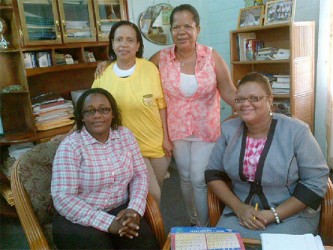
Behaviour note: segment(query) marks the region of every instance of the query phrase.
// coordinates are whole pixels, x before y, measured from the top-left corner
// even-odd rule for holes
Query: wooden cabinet
[[[108,41],[109,32],[113,24],[121,20],[126,20],[127,18],[126,7],[124,2],[123,1],[113,0],[110,1],[106,0],[94,0],[95,17],[96,19],[97,28],[98,40],[103,41]]]
[[[291,24],[284,24],[260,27],[258,28],[244,28],[230,32],[231,64],[231,72],[233,81],[235,85],[243,76],[252,71],[271,74],[285,74],[290,75],[290,94],[282,94],[274,96],[274,101],[285,101],[290,103],[290,113],[296,117],[310,125],[313,132],[314,128],[314,60],[315,38],[315,27],[314,22],[295,22]],[[257,39],[264,41],[264,47],[273,47],[286,49],[290,49],[290,58],[286,60],[242,61],[239,60],[238,37],[238,33],[254,32]]]
[[[0,112],[4,132],[4,136],[0,136],[0,145],[8,145],[28,141],[36,141],[69,131],[70,127],[49,130],[40,132],[36,131],[31,105],[31,98],[44,93],[53,92],[58,93],[66,99],[71,99],[70,91],[90,88],[94,79],[94,74],[97,63],[103,60],[108,60],[108,41],[107,37],[112,24],[122,19],[127,19],[127,0],[102,0],[98,1],[88,0],[4,0],[4,5],[0,5],[0,17],[4,19],[8,25],[8,32],[4,35],[9,44],[7,49],[0,49]],[[24,58],[29,54],[37,54],[41,52],[47,52],[50,58],[50,65],[46,67],[25,68]],[[57,54],[70,54],[76,63],[61,65],[57,63]],[[97,62],[87,61],[86,52],[92,52]],[[18,87],[11,91],[3,91],[13,87]],[[107,28],[100,23],[108,23]],[[95,27],[99,27],[98,35]]]

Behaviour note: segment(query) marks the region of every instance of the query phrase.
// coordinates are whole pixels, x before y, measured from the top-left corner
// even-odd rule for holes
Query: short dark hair
[[[188,12],[192,13],[194,22],[196,23],[196,27],[200,26],[200,18],[199,14],[195,8],[192,5],[188,4],[181,4],[173,9],[170,15],[170,26],[172,27],[174,20],[173,20],[175,12],[190,11]]]
[[[247,83],[248,82],[255,82],[261,85],[263,89],[267,95],[272,96],[272,88],[268,78],[262,74],[257,72],[250,72],[243,77],[238,84],[238,87]]]
[[[144,47],[143,41],[139,28],[135,24],[131,22],[126,20],[122,20],[114,24],[111,29],[109,35],[109,56],[111,61],[113,61],[117,59],[114,51],[112,45],[112,41],[114,38],[115,33],[118,28],[124,25],[130,26],[131,27],[135,30],[136,34],[136,38],[137,40],[140,44],[140,46],[136,54],[137,59],[138,58],[142,58],[143,57]]]
[[[101,94],[105,96],[108,100],[111,106],[113,116],[111,124],[111,129],[114,130],[118,129],[118,126],[121,126],[122,124],[121,114],[115,99],[114,98],[111,94],[111,93],[104,89],[100,88],[92,88],[82,93],[77,102],[77,104],[75,110],[75,118],[77,129],[80,133],[84,125],[83,120],[83,108],[87,97],[92,94]]]

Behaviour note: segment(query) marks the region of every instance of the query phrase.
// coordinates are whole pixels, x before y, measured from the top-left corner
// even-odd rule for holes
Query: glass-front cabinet
[[[109,33],[113,24],[121,20],[127,20],[127,8],[126,4],[124,0],[94,0],[94,6],[96,19],[98,39],[100,41],[107,41],[108,39]]]
[[[63,39],[64,43],[73,42],[81,42],[96,41],[96,30],[94,25],[93,12],[92,2],[89,0],[58,0],[62,31],[63,35]]]
[[[107,41],[110,30],[114,23],[121,20],[127,20],[127,7],[126,0],[17,0],[22,30],[21,33],[23,40],[25,46],[34,45],[53,44],[81,42]],[[95,15],[96,20],[93,19]]]
[[[23,40],[25,45],[53,44],[57,44],[62,43],[61,31],[59,19],[57,9],[57,4],[55,0],[18,0],[18,6],[20,18],[21,23]]]

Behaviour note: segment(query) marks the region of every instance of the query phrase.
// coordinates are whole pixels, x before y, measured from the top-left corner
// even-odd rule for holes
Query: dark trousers
[[[54,244],[60,249],[159,249],[159,244],[150,226],[144,217],[141,219],[140,223],[139,236],[131,239],[99,230],[92,227],[88,227],[72,223],[64,217],[58,214],[56,214],[53,219],[52,226]],[[109,214],[116,215],[123,209],[127,208],[127,204],[124,204],[108,212]]]

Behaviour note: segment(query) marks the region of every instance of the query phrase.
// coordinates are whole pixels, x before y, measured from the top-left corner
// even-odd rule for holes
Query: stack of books
[[[272,86],[273,94],[290,94],[290,75],[272,75],[274,76],[276,80],[272,81]]]
[[[42,131],[70,125],[74,123],[74,109],[72,101],[66,100],[57,94],[53,93],[48,93],[37,97],[32,100],[32,104],[33,114],[35,118],[35,126],[38,131]]]
[[[231,229],[206,227],[172,227],[171,230],[171,250],[192,250],[213,249],[228,250],[246,250],[240,234]]]
[[[265,47],[258,49],[257,56],[256,55],[256,60],[271,60],[270,58],[275,54],[277,53],[278,49],[279,48],[271,47]]]
[[[88,51],[84,51],[84,54],[85,62],[96,62],[96,60],[94,56],[93,52]]]
[[[74,64],[76,62],[73,59],[72,55],[68,54],[64,54],[56,52],[55,55],[55,63],[58,65],[70,64]]]

